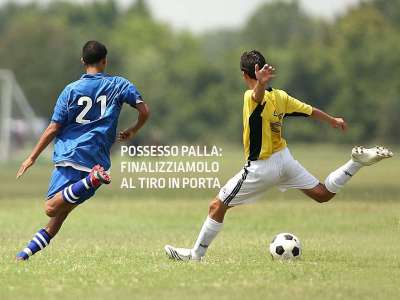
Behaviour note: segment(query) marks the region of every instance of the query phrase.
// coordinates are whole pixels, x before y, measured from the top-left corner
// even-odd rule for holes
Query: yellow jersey
[[[263,101],[259,104],[252,99],[253,90],[247,90],[244,95],[243,116],[243,138],[244,150],[246,159],[252,161],[261,159],[267,159],[271,154],[281,150],[287,146],[286,141],[282,137],[282,125],[284,116],[310,116],[312,113],[312,106],[302,102],[288,95],[285,91],[269,88],[265,93]]]

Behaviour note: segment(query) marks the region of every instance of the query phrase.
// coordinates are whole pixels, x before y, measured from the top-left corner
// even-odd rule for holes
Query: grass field
[[[40,162],[19,183],[14,180],[16,165],[10,164],[0,171],[0,299],[245,299],[400,299],[400,209],[399,182],[400,159],[395,157],[379,165],[361,171],[335,200],[322,205],[307,199],[297,191],[282,193],[271,189],[259,203],[233,209],[227,216],[224,229],[210,248],[206,259],[201,263],[179,263],[168,260],[163,251],[164,244],[191,246],[206,215],[207,204],[216,191],[212,190],[145,191],[119,190],[118,166],[114,172],[114,184],[100,191],[97,196],[74,211],[50,247],[35,256],[28,263],[17,263],[13,260],[16,253],[46,220],[42,207],[51,168],[46,162]],[[293,146],[292,151],[298,160],[321,179],[348,158],[348,148],[323,146],[319,147]],[[303,258],[293,263],[272,262],[268,254],[268,243],[274,234],[285,231],[293,232],[301,239],[303,246]],[[242,166],[240,151],[226,151],[222,160],[220,177],[223,182]]]

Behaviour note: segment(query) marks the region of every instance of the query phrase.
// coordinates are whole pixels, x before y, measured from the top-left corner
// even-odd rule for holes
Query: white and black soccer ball
[[[300,240],[294,235],[290,233],[280,233],[275,236],[271,242],[269,248],[272,258],[276,259],[285,260],[291,260],[299,258],[301,255],[301,250],[302,252]]]

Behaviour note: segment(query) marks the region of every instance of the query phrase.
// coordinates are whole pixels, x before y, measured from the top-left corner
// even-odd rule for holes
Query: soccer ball
[[[280,233],[275,236],[271,242],[269,248],[272,258],[276,259],[285,260],[290,260],[299,258],[301,254],[301,247],[300,240],[294,235],[290,233]]]

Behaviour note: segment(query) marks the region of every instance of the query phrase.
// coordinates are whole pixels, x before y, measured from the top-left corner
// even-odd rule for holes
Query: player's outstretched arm
[[[150,112],[149,108],[147,104],[143,102],[137,104],[135,108],[137,109],[139,113],[137,121],[135,125],[125,130],[120,132],[118,136],[118,141],[123,141],[128,140],[133,138],[139,130],[146,122],[149,117],[150,113]]]
[[[275,68],[267,64],[266,64],[260,69],[257,63],[255,66],[255,73],[257,81],[257,82],[253,90],[252,98],[255,102],[260,103],[263,101],[265,93],[266,86],[270,80],[274,77],[275,77]]]
[[[319,121],[328,123],[334,128],[335,128],[339,129],[343,131],[347,130],[347,124],[343,118],[338,117],[334,117],[323,111],[314,107],[313,106],[313,110],[311,116],[314,119],[319,120]]]
[[[61,125],[57,123],[51,122],[42,135],[31,153],[28,157],[21,165],[21,166],[18,171],[16,177],[17,179],[23,175],[29,167],[31,167],[35,162],[37,158],[53,139],[54,139],[61,127]]]

